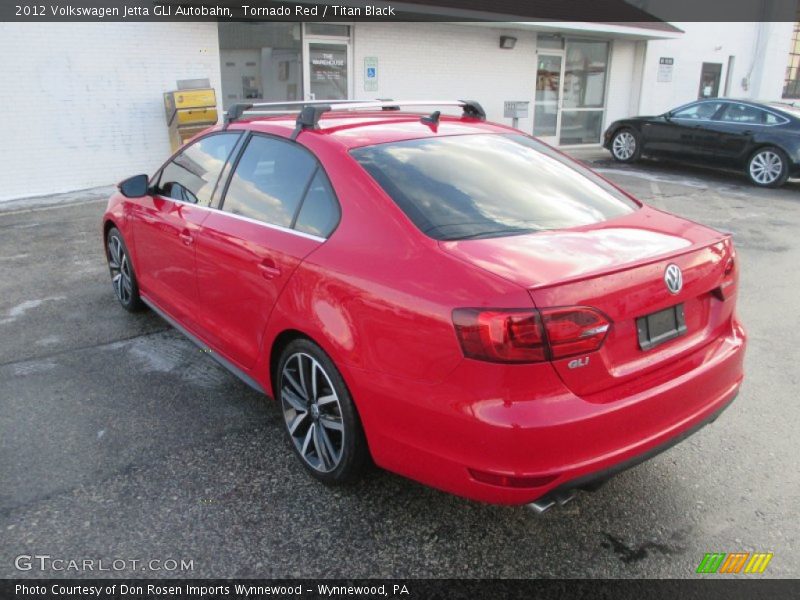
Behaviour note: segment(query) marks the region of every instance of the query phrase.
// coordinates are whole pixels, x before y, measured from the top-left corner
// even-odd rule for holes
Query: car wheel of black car
[[[316,344],[306,339],[299,339],[290,343],[281,354],[276,379],[276,393],[280,401],[288,436],[296,453],[308,471],[318,480],[329,485],[345,483],[355,480],[363,471],[368,461],[368,451],[366,441],[357,411],[342,377],[331,360]]]
[[[789,165],[787,156],[781,149],[774,147],[763,147],[755,151],[750,158],[747,164],[747,174],[753,184],[763,187],[770,187],[775,188],[784,184],[788,178]]]
[[[615,133],[612,139],[610,147],[611,153],[614,159],[620,162],[633,162],[639,159],[641,155],[640,136],[636,131],[628,128],[622,128]]]
[[[132,264],[129,257],[129,253],[124,241],[118,229],[112,228],[107,234],[106,252],[109,269],[115,294],[121,305],[129,312],[135,312],[141,310],[144,306],[140,298],[137,281]]]

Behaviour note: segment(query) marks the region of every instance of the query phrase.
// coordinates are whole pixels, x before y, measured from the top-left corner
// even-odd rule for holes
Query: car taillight
[[[540,310],[530,309],[496,309],[486,310],[471,308],[453,310],[453,322],[465,357],[494,362],[515,363],[538,362],[592,352],[601,347],[610,327],[610,321],[597,310],[587,307],[566,307]]]
[[[542,309],[541,313],[548,339],[551,359],[557,359],[592,352],[601,347],[610,327],[610,321],[597,310],[587,307],[566,307],[562,308]]]
[[[713,294],[719,299],[723,301],[735,294],[737,278],[735,253],[732,251],[732,255],[728,257],[725,264],[722,281],[718,287],[713,290]]]
[[[485,310],[469,308],[453,310],[453,320],[465,357],[494,362],[536,362],[546,360],[546,355],[540,317],[535,310],[507,310],[503,309]]]

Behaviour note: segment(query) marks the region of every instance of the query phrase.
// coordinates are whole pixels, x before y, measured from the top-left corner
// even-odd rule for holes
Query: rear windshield
[[[547,146],[523,135],[475,134],[411,140],[357,148],[350,152],[423,233],[438,240],[471,239],[519,234],[592,224],[630,213],[638,208],[637,204],[588,170],[569,161]]]

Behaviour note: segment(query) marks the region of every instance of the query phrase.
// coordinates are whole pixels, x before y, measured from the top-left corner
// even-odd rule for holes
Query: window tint
[[[710,120],[722,105],[722,103],[716,102],[701,102],[681,109],[673,113],[672,118],[680,119],[703,120]]]
[[[449,239],[487,237],[571,227],[599,222],[633,212],[639,206],[600,178],[533,139],[520,135],[477,134],[412,140],[358,148],[350,152],[416,225],[423,232],[436,239]]]
[[[721,117],[721,121],[746,124],[762,124],[764,121],[764,112],[752,106],[741,104],[729,104]]]
[[[158,193],[164,196],[191,203],[209,204],[218,178],[241,133],[233,132],[207,136],[190,145],[165,166],[159,179]]]
[[[322,170],[318,169],[312,181],[304,200],[295,225],[296,230],[322,237],[327,237],[336,225],[339,219],[339,207],[328,181]]]
[[[234,172],[224,199],[222,209],[228,212],[272,224],[288,227],[292,225],[293,218],[317,165],[312,155],[295,144],[261,136],[254,136],[247,145]]]

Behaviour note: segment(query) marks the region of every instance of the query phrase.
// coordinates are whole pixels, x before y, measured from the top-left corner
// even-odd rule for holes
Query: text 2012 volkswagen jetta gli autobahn
[[[235,106],[226,125],[209,130],[185,146],[149,178],[142,174],[121,183],[103,218],[105,244],[116,296],[128,311],[147,304],[254,387],[279,400],[291,445],[308,471],[326,484],[353,480],[368,462],[452,493],[493,503],[534,503],[540,510],[668,447],[715,418],[734,398],[742,381],[745,334],[736,316],[737,262],[730,236],[641,204],[588,169],[516,130],[487,122],[477,102],[399,103],[407,106],[461,106],[461,117],[400,111],[397,102]]]

